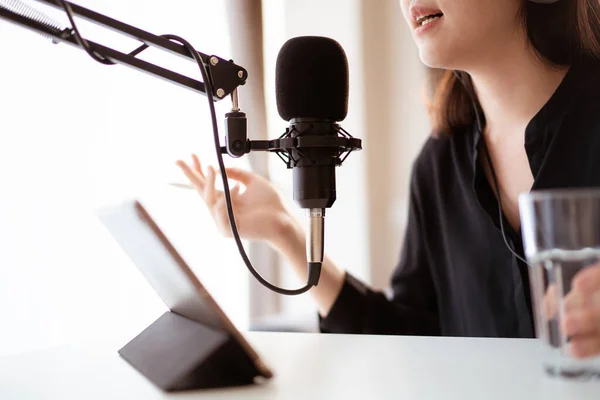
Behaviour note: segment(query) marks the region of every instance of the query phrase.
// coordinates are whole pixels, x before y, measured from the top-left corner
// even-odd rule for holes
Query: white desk
[[[189,392],[169,395],[157,389],[115,353],[122,343],[84,347],[65,347],[25,354],[0,358],[0,399],[114,400],[119,399],[145,400],[178,398],[187,399],[333,399],[480,400],[531,400],[564,399],[575,400],[600,399],[600,382],[571,384],[544,377],[537,355],[538,345],[532,340],[437,338],[303,334],[293,333],[249,333],[248,338],[276,372],[276,376],[269,383],[243,388]]]

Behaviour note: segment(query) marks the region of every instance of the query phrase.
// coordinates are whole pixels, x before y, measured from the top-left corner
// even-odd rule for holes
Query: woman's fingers
[[[177,160],[176,164],[183,172],[200,194],[203,195],[205,188],[205,178],[189,166],[188,164],[181,160]]]
[[[569,345],[569,351],[572,356],[576,358],[584,358],[594,356],[598,356],[600,353],[600,335],[589,335],[591,336],[577,338],[571,341]]]
[[[245,185],[247,186],[253,178],[253,173],[250,172],[243,169],[237,168],[233,167],[235,168],[226,168],[226,172],[228,177],[240,182]]]
[[[566,336],[571,337],[593,335],[597,335],[600,339],[600,308],[592,307],[585,308],[567,313],[563,322],[563,328]]]
[[[564,311],[568,313],[569,312],[578,310],[584,307],[586,302],[585,294],[576,289],[572,289],[564,298]]]
[[[549,320],[555,318],[558,311],[558,292],[556,284],[551,284],[547,289],[544,298],[544,302],[546,317]]]
[[[240,190],[240,186],[239,184],[235,184],[230,190],[230,194],[232,199],[233,199],[239,195]]]
[[[222,231],[227,237],[231,237],[232,233],[230,226],[229,216],[227,212],[226,200],[224,195],[221,195],[216,201],[211,210],[215,219],[220,227]]]
[[[203,196],[206,203],[208,207],[212,209],[217,199],[217,195],[215,185],[215,175],[216,177],[215,170],[209,165],[204,188],[204,192]]]
[[[225,196],[224,192],[219,191],[219,195],[215,202],[213,206],[213,212],[226,216],[227,212],[227,205]],[[235,184],[230,190],[230,195],[232,202],[232,207],[234,207],[235,201],[239,193],[240,188],[239,184]],[[226,219],[229,217],[225,217]]]
[[[583,358],[595,355],[596,356],[600,355],[600,291],[594,291],[594,286],[587,286],[591,283],[594,283],[598,273],[598,267],[596,266],[580,275],[579,280],[565,299],[565,317],[562,324],[562,328],[565,335],[571,339],[570,345],[570,352],[573,357],[578,358]]]
[[[192,157],[194,165],[195,170],[197,171],[202,178],[205,178],[202,169],[200,161],[196,154],[192,154]]]
[[[192,157],[193,161],[193,167],[180,159],[176,163],[182,170],[203,198],[208,207],[213,213],[222,214],[226,217],[225,197],[223,192],[216,189],[215,184],[218,171],[210,165],[207,169],[207,174],[203,175],[201,163],[197,156],[193,153]],[[228,176],[243,183],[248,183],[252,178],[252,173],[236,168],[228,168],[227,171]],[[232,200],[239,196],[241,188],[240,184],[237,183],[230,188],[230,193]]]
[[[600,266],[596,265],[585,268],[579,272],[575,277],[573,281],[572,286],[576,289],[586,294],[593,294],[600,290]]]

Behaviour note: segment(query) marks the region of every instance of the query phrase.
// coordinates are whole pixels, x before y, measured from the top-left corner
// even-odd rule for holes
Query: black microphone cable
[[[213,88],[203,61],[194,48],[189,42],[182,38],[175,35],[168,34],[160,36],[167,39],[178,42],[187,49],[196,62],[200,70],[205,85],[211,118],[214,142],[218,163],[222,178],[228,218],[234,239],[240,254],[246,266],[255,279],[267,288],[279,294],[286,295],[299,295],[305,293],[313,287],[317,285],[320,272],[321,264],[313,266],[319,270],[311,271],[311,265],[309,265],[308,276],[308,282],[304,287],[292,290],[281,288],[272,284],[263,278],[255,269],[252,265],[247,255],[238,232],[232,205],[230,190],[225,167],[222,155],[213,96]],[[71,8],[68,3],[62,0],[55,0],[65,11],[72,26],[72,33],[78,42],[93,59],[105,65],[113,65],[116,64],[102,55],[92,50],[85,39],[81,36],[76,26]],[[149,47],[144,44],[131,52],[130,55],[136,55]],[[190,122],[194,120],[190,115],[189,117]]]

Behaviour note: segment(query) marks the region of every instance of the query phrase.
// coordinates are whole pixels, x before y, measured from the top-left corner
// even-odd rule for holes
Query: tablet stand
[[[168,311],[118,351],[121,356],[150,381],[165,391],[175,391],[208,388],[248,385],[253,383],[259,372],[249,356],[228,332],[213,328]]]

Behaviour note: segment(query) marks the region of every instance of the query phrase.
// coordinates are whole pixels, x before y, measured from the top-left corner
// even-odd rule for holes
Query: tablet
[[[223,311],[166,236],[144,206],[137,200],[130,200],[115,206],[105,207],[98,211],[98,217],[141,272],[168,308],[174,313],[211,328],[229,333],[251,359],[260,375],[265,378],[271,378],[273,374],[256,352]]]

